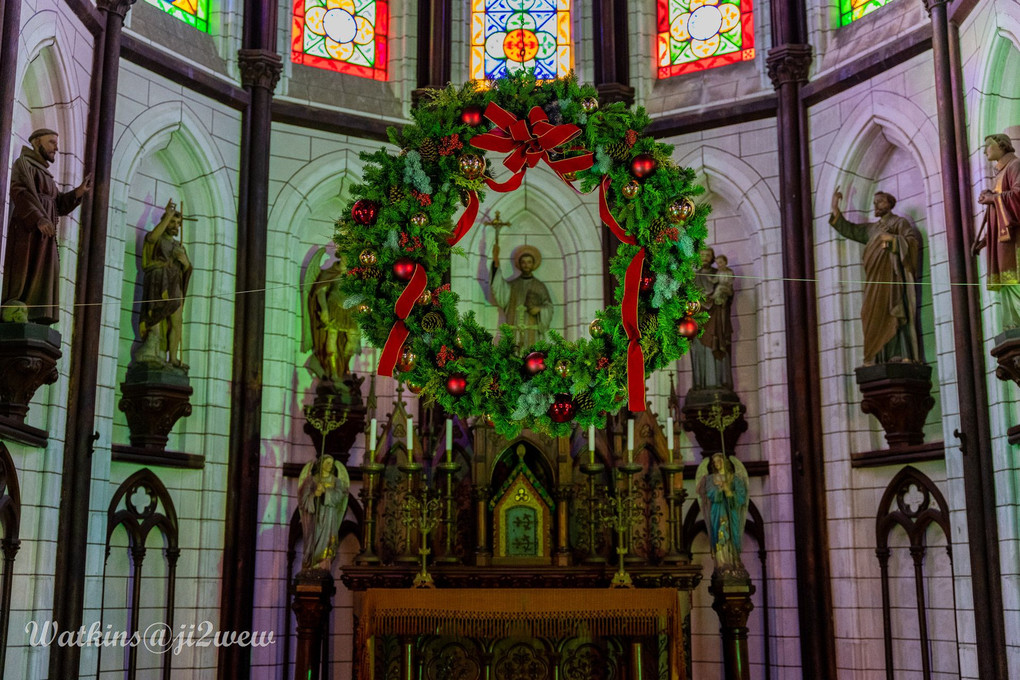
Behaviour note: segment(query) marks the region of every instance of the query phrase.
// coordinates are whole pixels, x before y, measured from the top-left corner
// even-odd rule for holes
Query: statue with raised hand
[[[80,185],[70,191],[60,192],[49,169],[58,151],[58,134],[53,130],[42,128],[34,131],[29,138],[30,147],[23,147],[21,154],[12,167],[10,179],[10,215],[3,275],[2,301],[5,308],[12,305],[25,311],[1,315],[6,321],[27,318],[28,322],[51,325],[58,321],[59,295],[59,265],[57,235],[59,217],[68,214],[79,205],[92,186],[92,175],[86,175]]]
[[[168,366],[186,372],[189,368],[182,360],[183,307],[192,270],[192,266],[180,238],[184,217],[172,198],[167,204],[160,221],[144,238],[142,254],[142,298],[139,328],[142,343],[134,358],[136,362]]]
[[[915,288],[920,269],[921,233],[908,219],[892,213],[897,200],[888,192],[878,191],[874,197],[874,215],[878,221],[867,223],[852,223],[845,219],[840,207],[843,195],[837,186],[832,198],[830,224],[840,235],[865,245],[862,260],[864,275],[864,302],[861,309],[865,365],[898,362],[922,362],[917,323],[919,303]]]
[[[553,306],[548,287],[534,275],[534,271],[541,265],[542,255],[535,246],[525,245],[515,249],[512,258],[520,275],[509,280],[505,279],[500,272],[500,249],[497,242],[493,249],[490,276],[490,285],[494,301],[503,313],[506,323],[514,328],[516,342],[520,348],[524,349],[545,338],[552,322]]]
[[[313,256],[306,270],[305,276],[302,351],[312,351],[312,356],[307,365],[312,374],[321,380],[341,385],[348,374],[350,359],[360,351],[360,330],[353,311],[345,306],[345,298],[341,290],[342,280],[346,270],[342,261],[338,259],[325,269],[320,268],[326,253],[325,248],[320,248]]]

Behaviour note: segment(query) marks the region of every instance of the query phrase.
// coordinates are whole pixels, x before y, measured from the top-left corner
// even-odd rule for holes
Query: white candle
[[[447,463],[452,462],[453,425],[452,419],[446,419],[446,449]]]
[[[377,418],[373,417],[370,422],[369,452],[368,456],[374,459],[374,454],[377,447],[377,431],[378,425]]]
[[[406,445],[409,460],[413,459],[411,454],[413,453],[413,442],[414,438],[413,431],[413,417],[409,416],[407,419],[407,447]]]
[[[628,419],[627,436],[627,459],[628,463],[633,463],[634,438],[634,423],[633,419]]]
[[[674,421],[672,416],[667,417],[668,456],[668,462],[673,463],[674,443]]]
[[[590,463],[593,464],[595,463],[595,428],[594,424],[589,426],[588,435],[588,441],[590,457]]]

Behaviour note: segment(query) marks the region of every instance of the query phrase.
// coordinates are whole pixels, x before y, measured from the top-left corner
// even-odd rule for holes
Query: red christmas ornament
[[[640,280],[640,291],[645,293],[649,292],[653,289],[656,278],[654,273],[648,272],[644,272]]]
[[[447,379],[446,384],[446,388],[449,394],[453,396],[458,397],[464,394],[466,390],[467,384],[466,376],[461,373],[453,373]]]
[[[475,127],[481,124],[483,116],[483,109],[479,106],[468,106],[462,111],[461,118],[462,122],[468,126]]]
[[[525,370],[528,374],[533,376],[546,370],[546,366],[545,362],[546,356],[545,352],[536,351],[528,354],[525,358]]]
[[[698,323],[692,317],[686,317],[677,323],[677,332],[685,338],[692,339],[696,337],[699,331]]]
[[[638,179],[644,179],[653,173],[657,167],[657,163],[653,157],[649,154],[640,154],[631,161],[631,173]]]
[[[560,423],[564,423],[574,419],[576,412],[576,407],[569,394],[562,393],[555,396],[555,400],[548,410],[548,414],[553,422]]]
[[[416,265],[414,261],[406,257],[404,258],[399,258],[393,265],[393,271],[395,276],[399,279],[405,281],[409,281],[412,277]]]
[[[354,221],[361,225],[370,225],[374,223],[378,214],[378,205],[372,201],[365,199],[360,199],[354,203],[352,210],[352,217]]]

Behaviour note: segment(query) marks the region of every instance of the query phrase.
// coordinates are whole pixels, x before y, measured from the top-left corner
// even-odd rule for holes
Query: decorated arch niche
[[[379,375],[394,375],[425,399],[460,417],[483,416],[505,437],[512,440],[525,428],[561,437],[570,431],[571,423],[604,426],[606,416],[626,405],[632,411],[644,411],[646,375],[683,356],[705,318],[693,280],[699,246],[704,241],[707,206],[696,206],[692,198],[701,192],[690,169],[678,168],[671,161],[672,148],[641,134],[649,120],[642,108],[632,112],[620,102],[600,107],[595,87],[579,85],[573,77],[541,82],[531,72],[514,74],[484,89],[472,83],[435,92],[412,111],[413,123],[388,135],[400,154],[383,150],[362,156],[367,162],[363,183],[353,188],[349,210],[338,220],[336,240],[349,268],[343,284],[348,306],[356,307],[364,338],[381,349]],[[527,170],[542,163],[575,192],[597,195],[600,219],[622,243],[610,263],[610,273],[618,279],[614,305],[595,314],[588,337],[569,342],[556,332],[522,346],[516,343],[512,327],[501,325],[498,340],[471,315],[458,312],[458,298],[443,281],[450,271],[450,257],[463,254],[457,245],[475,224],[483,191],[512,192],[521,186]],[[505,180],[495,178],[486,154],[499,154]],[[593,223],[592,239],[600,237]]]

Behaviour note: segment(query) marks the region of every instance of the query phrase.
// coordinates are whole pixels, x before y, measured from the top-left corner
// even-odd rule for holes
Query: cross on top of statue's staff
[[[499,235],[501,228],[510,227],[511,223],[506,221],[502,221],[500,215],[500,211],[496,211],[494,219],[483,222],[483,226],[492,226],[495,230],[495,244],[498,245],[499,239]]]

